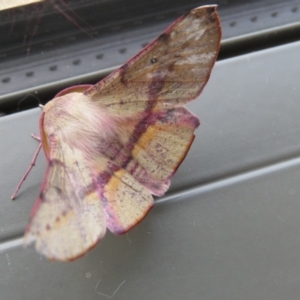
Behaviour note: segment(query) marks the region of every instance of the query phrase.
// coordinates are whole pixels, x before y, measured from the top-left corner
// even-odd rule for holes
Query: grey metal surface
[[[46,163],[42,157],[23,186],[19,197],[13,202],[8,199],[30,161],[38,142],[30,138],[30,132],[37,132],[39,109],[0,118],[0,181],[1,199],[0,222],[0,281],[1,299],[138,299],[273,299],[299,299],[300,257],[300,158],[300,131],[299,127],[300,105],[299,61],[300,43],[295,43],[218,62],[207,87],[198,100],[189,106],[200,118],[202,123],[191,151],[174,177],[170,193],[158,201],[146,219],[126,235],[118,238],[109,233],[100,244],[83,258],[71,263],[50,262],[36,253],[32,246],[23,250],[20,238],[28,219],[31,208],[37,195]]]

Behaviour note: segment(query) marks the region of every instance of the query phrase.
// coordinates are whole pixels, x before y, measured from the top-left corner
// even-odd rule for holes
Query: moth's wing
[[[94,162],[92,168],[95,172],[95,180],[105,211],[108,229],[116,234],[121,234],[126,232],[143,219],[153,205],[153,199],[151,194],[162,196],[169,187],[171,177],[174,173],[185,156],[194,138],[194,128],[200,124],[198,118],[182,107],[152,113],[136,122],[130,120],[122,125],[115,137],[107,142],[103,139],[97,148],[98,154],[94,156]]]
[[[175,172],[187,153],[194,138],[194,130],[199,124],[199,119],[186,109],[182,107],[150,113],[140,118],[121,123],[119,134],[115,136],[114,140],[107,144],[103,142],[100,150],[103,156],[109,158],[106,169],[124,169],[151,193],[158,196],[162,196],[170,186],[170,179]]]
[[[221,34],[220,25],[215,6],[207,6],[194,9],[188,14],[180,18],[173,24],[157,39],[149,45],[122,67],[91,88],[84,92],[97,106],[118,122],[117,128],[121,128],[120,133],[111,145],[106,145],[102,153],[109,161],[110,174],[125,171],[149,192],[155,195],[163,195],[170,185],[170,179],[184,158],[194,138],[194,129],[199,126],[198,118],[185,109],[178,107],[197,97],[200,93],[208,79],[218,53]],[[109,228],[116,233],[126,231],[130,226],[117,225],[125,212],[121,205],[116,205],[112,196],[106,206],[107,210],[112,212],[108,219]],[[107,184],[106,188],[113,193],[112,185]],[[112,151],[111,146],[118,150]]]
[[[101,201],[93,183],[93,179],[82,152],[61,141],[51,146],[48,165],[43,182],[40,195],[33,209],[30,222],[27,228],[24,239],[25,245],[34,240],[37,251],[43,254],[50,259],[61,260],[72,260],[84,254],[98,242],[105,235],[106,229],[106,224],[105,217]]]
[[[101,194],[101,198],[105,211],[107,226],[112,233],[119,235],[125,233],[140,222],[146,215],[153,206],[154,203],[153,198],[148,190],[143,186],[125,169],[117,167],[112,163],[109,168],[103,169],[103,161],[104,157],[100,158],[100,163],[94,166],[94,170],[100,168],[96,177],[97,189]]]
[[[112,115],[132,116],[139,113],[171,108],[175,106],[180,106],[196,98],[200,93],[207,82],[219,51],[221,32],[219,17],[216,11],[216,6],[204,6],[192,10],[191,12],[181,17],[176,21],[160,36],[124,65],[91,88],[87,89],[84,93],[96,102]]]
[[[199,125],[199,119],[185,108],[183,107],[179,107],[171,109],[155,112],[153,112],[143,118],[140,122],[136,124],[132,135],[135,142],[131,152],[134,159],[148,171],[149,177],[153,178],[158,181],[163,182],[167,180],[169,181],[185,157],[194,139],[194,131]],[[131,166],[128,162],[127,167]]]

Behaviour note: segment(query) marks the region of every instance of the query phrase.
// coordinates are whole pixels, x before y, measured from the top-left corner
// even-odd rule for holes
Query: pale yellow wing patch
[[[178,167],[185,157],[194,139],[194,130],[199,126],[199,122],[198,118],[183,107],[179,107],[173,109],[150,113],[134,121],[124,122],[120,129],[120,132],[110,144],[115,146],[113,147],[105,146],[102,151],[103,156],[109,157],[109,154],[113,153],[110,163],[104,162],[108,169],[110,165],[115,165],[126,170],[130,174],[151,193],[158,196],[162,196],[168,188],[170,183],[170,179],[174,174]]]
[[[154,203],[153,199],[150,193],[124,169],[120,169],[112,174],[112,175],[104,187],[103,192],[103,197],[102,199],[105,210],[107,221],[107,226],[114,234],[123,234],[129,230],[143,219],[152,207]]]
[[[157,117],[156,122],[147,126],[147,128],[137,139],[137,141],[132,150],[132,156],[143,166],[144,166],[152,177],[158,180],[163,180],[170,179],[177,169],[180,164],[183,160],[193,141],[195,128],[199,126],[199,119],[184,108],[177,108],[175,109],[161,112],[152,115]]]

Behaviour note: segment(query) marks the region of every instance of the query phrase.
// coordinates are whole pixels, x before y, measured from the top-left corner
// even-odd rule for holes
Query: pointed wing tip
[[[218,6],[217,4],[210,4],[212,5],[207,5],[199,6],[191,10],[192,11],[203,9],[210,10],[216,10]]]
[[[209,15],[216,12],[217,10],[218,5],[203,5],[205,6],[200,6],[193,9],[189,12],[188,11],[187,15],[192,14],[190,15],[194,15],[201,12],[203,12],[201,13],[207,12],[205,13]]]
[[[209,19],[212,23],[216,23],[219,31],[219,34],[221,37],[222,33],[220,19],[217,10],[218,5],[206,5],[204,6],[200,6],[191,10],[187,15],[192,14],[194,15],[203,11],[203,12],[206,11],[206,15],[207,13]]]

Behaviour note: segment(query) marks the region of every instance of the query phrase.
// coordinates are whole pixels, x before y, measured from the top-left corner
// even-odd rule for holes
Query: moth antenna
[[[31,136],[38,141],[41,142],[41,138],[33,133],[32,132]]]
[[[24,97],[18,102],[17,111],[20,111],[20,104],[24,101],[29,97],[32,97],[38,101],[38,103],[40,103],[40,99],[34,95],[32,94],[28,94],[30,95],[27,95]]]
[[[11,200],[14,200],[16,197],[23,183],[26,179],[31,170],[35,164],[37,157],[42,147],[42,143],[40,142],[38,147],[36,151],[29,167],[26,172],[22,178],[15,191],[11,197]],[[36,138],[40,139],[39,137]]]

